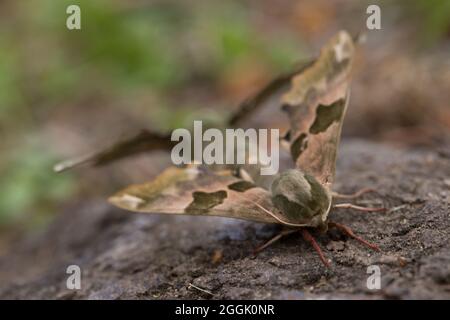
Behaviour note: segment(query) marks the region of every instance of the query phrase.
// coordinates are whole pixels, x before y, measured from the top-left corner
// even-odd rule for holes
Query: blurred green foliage
[[[400,18],[409,21],[411,25],[415,26],[417,30],[417,36],[415,39],[416,44],[420,47],[425,48],[433,46],[441,40],[449,35],[450,29],[450,1],[446,0],[397,0],[393,1],[387,0],[383,1],[385,7],[389,8],[391,5],[400,7],[401,13]]]
[[[0,224],[20,221],[28,225],[33,225],[47,217],[54,207],[54,203],[71,195],[74,188],[70,174],[64,177],[51,174],[52,167],[56,161],[56,157],[52,156],[50,151],[44,145],[35,142],[31,143],[25,143],[9,155],[0,170],[1,179],[0,184],[1,195],[0,196]]]
[[[13,107],[22,104],[18,81],[19,73],[17,54],[8,45],[9,42],[8,37],[4,32],[0,31],[0,119],[6,117],[9,112],[13,111]]]
[[[207,73],[204,77],[213,78],[239,58],[257,53],[261,60],[275,67],[285,66],[299,58],[298,47],[292,44],[296,41],[276,41],[278,45],[261,38],[261,33],[251,25],[248,12],[243,5],[233,1],[211,3],[203,2],[200,8],[195,3],[187,4],[170,1],[162,1],[134,10],[133,6],[122,8],[108,0],[79,0],[75,1],[63,0],[56,2],[49,0],[40,0],[48,3],[44,8],[42,18],[36,19],[49,29],[50,35],[59,39],[58,50],[63,52],[63,56],[57,56],[54,61],[60,61],[65,70],[61,76],[63,80],[67,78],[67,74],[81,69],[84,75],[90,72],[101,73],[103,79],[122,89],[131,87],[142,86],[149,87],[153,90],[167,90],[186,85],[199,70]],[[61,14],[69,4],[78,4],[82,9],[82,22],[83,30],[76,32],[67,32],[64,27],[66,16]],[[198,46],[201,50],[193,49],[200,57],[191,56],[188,45]],[[80,86],[84,83],[83,79],[78,79]]]
[[[431,44],[436,42],[442,37],[448,35],[450,28],[450,1],[446,0],[414,0],[413,2],[418,15],[423,15],[422,24],[424,28],[422,34],[424,39],[427,44]]]

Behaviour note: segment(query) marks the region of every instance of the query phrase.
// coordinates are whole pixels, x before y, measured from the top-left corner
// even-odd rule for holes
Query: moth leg
[[[332,221],[328,222],[328,226],[331,228],[333,227],[338,229],[348,236],[358,241],[368,247],[376,251],[381,251],[378,245],[371,243],[364,239],[354,234],[354,233],[351,228],[342,224],[335,222],[330,222]]]
[[[359,190],[352,194],[341,194],[336,192],[332,192],[332,196],[333,198],[342,199],[354,199],[359,197],[363,195],[364,194],[371,192],[376,192],[376,190],[372,188],[363,188]]]
[[[325,257],[322,250],[315,239],[305,228],[300,228],[302,229],[287,229],[282,231],[278,234],[262,245],[258,247],[254,250],[253,254],[256,254],[269,246],[279,240],[283,237],[293,233],[299,231],[301,232],[304,239],[312,245],[315,250],[318,254],[320,259],[325,266],[329,268],[330,268],[330,265],[328,261]]]
[[[325,257],[320,247],[312,235],[304,228],[303,227],[300,231],[302,234],[303,238],[311,244],[318,254],[323,264],[328,268],[330,268],[330,264],[326,258]]]
[[[285,229],[275,236],[260,246],[254,249],[253,254],[254,255],[263,250],[283,237],[293,233],[297,231],[296,229]]]
[[[341,204],[337,204],[333,205],[333,208],[353,209],[358,211],[371,212],[377,212],[386,211],[387,209],[382,207],[376,208],[378,207],[364,207],[356,205],[349,203],[339,203]]]

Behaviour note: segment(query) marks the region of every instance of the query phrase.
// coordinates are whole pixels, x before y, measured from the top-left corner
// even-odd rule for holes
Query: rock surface
[[[385,213],[365,213],[344,209],[332,211],[330,219],[349,225],[356,233],[380,246],[383,252],[374,252],[333,229],[324,235],[315,234],[325,254],[331,261],[332,269],[326,269],[308,243],[304,242],[300,234],[295,233],[273,245],[255,257],[250,256],[252,249],[278,232],[279,227],[229,219],[181,216],[177,217],[128,213],[111,207],[102,200],[86,202],[66,209],[45,232],[16,244],[7,255],[0,257],[0,298],[19,299],[212,299],[224,299],[259,298],[263,299],[346,298],[354,299],[417,298],[450,298],[450,151],[445,149],[439,152],[402,150],[363,141],[345,141],[341,147],[335,189],[342,193],[349,193],[363,187],[375,187],[379,193],[368,194],[357,200],[358,204],[369,206],[383,205],[391,209]],[[75,291],[66,289],[66,267],[73,264],[79,265],[82,271],[81,290]],[[368,265],[379,265],[381,272],[381,290],[369,290],[366,285]]]

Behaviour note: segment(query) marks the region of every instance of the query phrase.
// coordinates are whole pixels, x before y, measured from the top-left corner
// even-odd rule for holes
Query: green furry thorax
[[[329,191],[324,187],[312,176],[295,169],[282,172],[273,182],[271,187],[272,193],[272,200],[275,206],[287,217],[290,222],[316,227],[321,225],[325,222],[328,212],[330,206],[331,198]]]

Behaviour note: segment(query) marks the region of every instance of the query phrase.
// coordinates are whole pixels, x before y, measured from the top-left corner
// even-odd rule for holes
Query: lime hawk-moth
[[[240,108],[230,119],[229,123],[234,126],[257,112],[263,102],[277,94],[279,110],[288,116],[288,130],[284,133],[282,143],[290,153],[291,165],[270,178],[269,183],[254,174],[260,170],[247,170],[245,166],[216,170],[204,166],[170,167],[149,183],[130,186],[109,198],[110,202],[118,207],[137,212],[217,216],[243,219],[266,223],[282,224],[286,229],[255,250],[261,250],[286,235],[299,231],[305,240],[312,244],[324,264],[329,267],[329,263],[309,230],[314,229],[325,231],[330,227],[336,228],[373,249],[379,250],[377,246],[355,235],[349,227],[328,219],[331,208],[351,208],[363,211],[381,211],[385,208],[370,208],[357,206],[349,203],[333,204],[333,198],[353,198],[371,190],[365,189],[352,195],[340,195],[331,191],[334,178],[336,158],[343,120],[349,101],[350,81],[355,51],[355,42],[346,31],[339,31],[322,49],[317,58],[274,80],[253,97],[245,101]],[[169,136],[157,134],[150,131],[144,131],[135,137],[118,143],[103,151],[87,157],[57,165],[56,171],[61,171],[79,164],[89,162],[95,165],[102,165],[135,153],[160,149],[169,149],[174,145]]]

